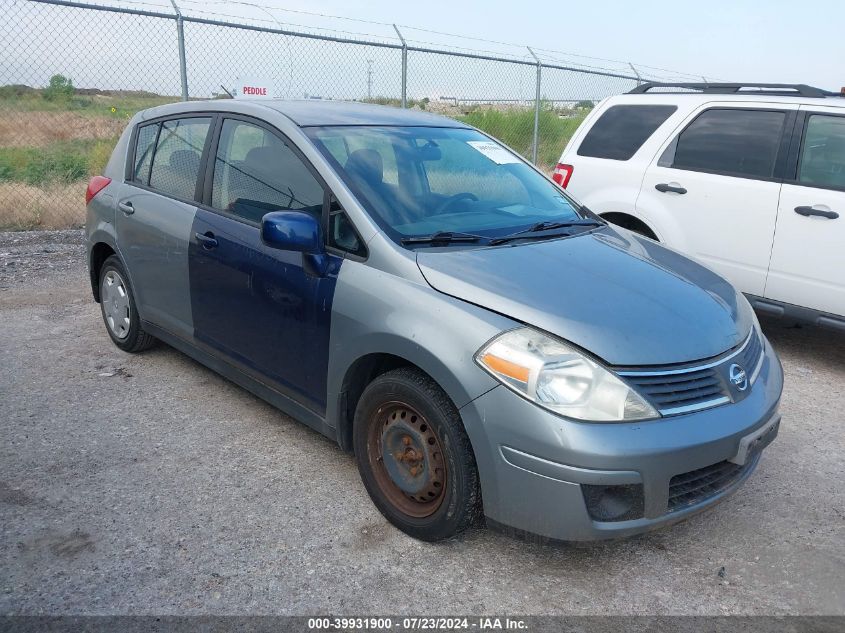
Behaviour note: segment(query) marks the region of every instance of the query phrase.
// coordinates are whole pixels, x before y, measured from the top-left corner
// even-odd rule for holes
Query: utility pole
[[[368,100],[372,100],[372,77],[373,73],[372,66],[374,60],[367,60],[368,67],[367,72],[367,92]]]

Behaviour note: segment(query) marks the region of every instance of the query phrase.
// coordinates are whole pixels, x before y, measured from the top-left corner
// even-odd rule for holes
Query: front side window
[[[677,106],[661,105],[618,105],[609,108],[603,113],[588,132],[576,153],[580,156],[620,160],[624,161],[630,159],[652,134],[677,110]]]
[[[582,219],[573,203],[560,188],[537,172],[522,159],[480,132],[470,129],[450,128],[364,126],[305,127],[308,134],[374,218],[393,239],[444,232],[467,232],[487,237],[499,237],[541,222],[573,221]]]
[[[837,189],[845,189],[845,117],[820,115],[813,114],[808,117],[799,166],[798,179],[800,183]]]
[[[769,178],[773,175],[785,118],[785,112],[758,110],[712,109],[701,113],[678,137],[670,167],[675,168],[757,178]]]
[[[227,119],[223,124],[215,160],[212,188],[212,206],[254,223],[259,223],[266,213],[282,210],[301,210],[321,218],[323,199],[323,188],[296,153],[274,133],[262,127],[244,121]]]
[[[196,118],[184,118],[162,122],[150,173],[149,186],[161,192],[186,200],[194,200],[202,153],[210,127],[211,119],[206,117]]]

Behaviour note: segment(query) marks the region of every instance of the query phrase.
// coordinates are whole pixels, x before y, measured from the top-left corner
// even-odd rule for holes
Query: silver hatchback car
[[[354,452],[364,484],[377,508],[398,528],[424,541],[448,538],[486,516],[488,523],[553,539],[584,540],[629,535],[678,521],[721,500],[743,484],[778,431],[783,372],[746,299],[718,275],[657,243],[603,222],[512,151],[463,123],[421,112],[341,102],[213,101],[174,104],[143,111],[132,118],[104,172],[89,184],[87,233],[91,283],[111,340],[126,352],[139,352],[161,339]]]

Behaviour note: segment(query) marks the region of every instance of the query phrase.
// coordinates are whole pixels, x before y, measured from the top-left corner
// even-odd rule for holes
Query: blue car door
[[[321,415],[325,413],[330,323],[334,290],[342,258],[330,253],[327,273],[319,275],[306,266],[304,254],[264,246],[260,236],[260,221],[267,212],[291,209],[308,212],[322,219],[328,196],[322,184],[287,140],[267,126],[239,118],[226,118],[219,121],[206,174],[204,203],[195,216],[189,253],[191,303],[196,341],[247,373]]]

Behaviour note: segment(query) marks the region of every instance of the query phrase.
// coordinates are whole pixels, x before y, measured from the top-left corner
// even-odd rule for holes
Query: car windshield
[[[576,222],[582,219],[575,204],[553,183],[538,173],[521,158],[477,130],[456,128],[348,126],[305,128],[308,134],[381,227],[395,240],[434,235],[457,234],[496,238],[537,227],[541,223]]]

